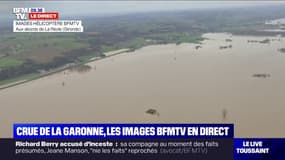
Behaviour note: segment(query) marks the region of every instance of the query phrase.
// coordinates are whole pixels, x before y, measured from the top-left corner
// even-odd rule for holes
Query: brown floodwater
[[[285,131],[284,123],[285,117],[285,54],[278,51],[279,47],[284,49],[285,39],[271,40],[276,37],[260,37],[238,36],[221,33],[204,34],[208,39],[203,41],[202,48],[196,49],[196,44],[185,44],[177,45],[173,44],[148,46],[133,52],[125,53],[101,60],[89,63],[92,69],[84,73],[65,71],[17,86],[6,89],[0,91],[0,137],[12,137],[12,129],[13,123],[235,123],[235,137],[284,137]],[[248,43],[248,40],[262,41],[267,38],[271,39],[270,43]],[[147,110],[153,111],[157,114],[147,114]],[[224,49],[220,49],[221,46],[231,46]],[[261,77],[252,75],[267,75]]]

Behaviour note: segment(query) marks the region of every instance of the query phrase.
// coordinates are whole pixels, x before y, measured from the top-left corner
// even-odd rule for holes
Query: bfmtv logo
[[[41,7],[34,7],[32,8],[13,8],[13,14],[15,14],[17,20],[27,20],[29,16],[27,16],[31,13],[41,13],[45,12],[45,9]]]

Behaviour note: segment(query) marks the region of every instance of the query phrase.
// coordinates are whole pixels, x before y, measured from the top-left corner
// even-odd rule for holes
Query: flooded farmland
[[[90,69],[83,73],[73,72],[68,70],[20,85],[5,89],[0,91],[0,137],[12,137],[12,123],[110,123],[235,123],[235,137],[281,137],[285,135],[284,121],[285,107],[285,54],[279,51],[285,47],[285,39],[281,37],[261,37],[239,36],[223,33],[210,33],[203,36],[207,39],[200,44],[185,44],[177,45],[173,44],[148,46],[135,51],[121,54],[89,63]]]

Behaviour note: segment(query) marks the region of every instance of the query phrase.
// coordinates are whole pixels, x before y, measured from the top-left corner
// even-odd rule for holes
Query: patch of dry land
[[[278,52],[278,48],[285,47],[285,38],[267,43],[248,43],[248,40],[259,41],[266,39],[274,39],[274,37],[262,37],[234,36],[222,33],[204,34],[207,39],[197,50],[196,44],[185,44],[177,45],[173,44],[148,46],[138,50],[117,55],[112,57],[89,63],[92,68],[83,73],[68,71],[60,72],[46,77],[0,91],[0,137],[11,137],[13,123],[108,123],[112,122],[121,123],[235,123],[235,137],[281,137],[285,135],[284,121],[285,123],[285,114],[285,55]],[[160,116],[145,113],[148,109],[154,109]],[[260,78],[252,75],[270,75]]]

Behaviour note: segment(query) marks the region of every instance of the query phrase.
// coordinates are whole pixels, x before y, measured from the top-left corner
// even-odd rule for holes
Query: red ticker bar
[[[41,13],[39,12],[35,12],[33,13],[29,13],[29,19],[32,20],[58,20],[59,18],[59,13],[57,12],[45,12]]]

